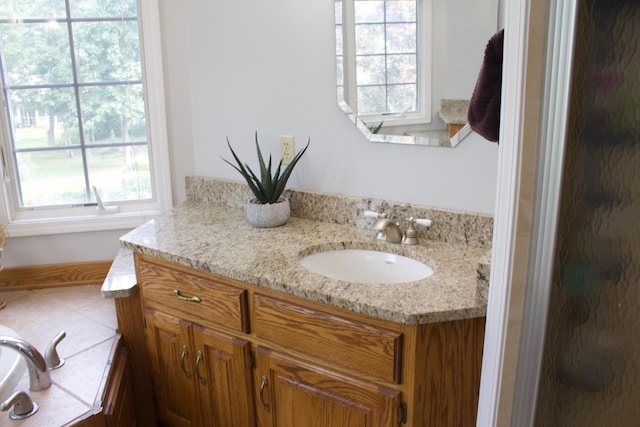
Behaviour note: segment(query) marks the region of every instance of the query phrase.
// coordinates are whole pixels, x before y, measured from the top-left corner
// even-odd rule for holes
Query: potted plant
[[[255,197],[249,200],[247,204],[247,218],[250,224],[256,227],[275,227],[283,225],[288,221],[290,214],[290,207],[289,200],[282,195],[293,169],[309,146],[310,138],[305,147],[298,152],[282,172],[283,160],[280,161],[274,173],[272,175],[272,160],[270,155],[267,163],[265,163],[258,141],[257,131],[255,137],[256,146],[260,169],[260,176],[256,175],[246,163],[242,163],[232,148],[227,137],[227,143],[236,163],[235,164],[223,158],[223,160],[236,169],[244,178]]]

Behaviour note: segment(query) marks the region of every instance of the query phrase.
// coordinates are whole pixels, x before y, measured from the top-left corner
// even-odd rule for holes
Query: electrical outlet
[[[295,156],[295,137],[292,135],[280,135],[280,153],[283,164],[287,164],[291,162]]]

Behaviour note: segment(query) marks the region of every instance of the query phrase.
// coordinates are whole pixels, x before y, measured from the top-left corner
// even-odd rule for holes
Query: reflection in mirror
[[[496,32],[498,0],[335,0],[335,25],[338,105],[370,141],[421,145],[454,146],[469,132],[466,122],[466,110],[481,63],[486,42]]]

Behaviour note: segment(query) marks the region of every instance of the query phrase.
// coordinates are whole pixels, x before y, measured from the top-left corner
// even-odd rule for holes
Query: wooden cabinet
[[[247,290],[215,281],[186,271],[148,262],[139,264],[138,272],[142,288],[146,343],[151,365],[151,375],[155,391],[158,421],[171,426],[242,427],[255,425],[254,417],[251,363],[251,348],[249,342],[238,335],[248,331]]]
[[[144,336],[135,354],[146,354],[159,422],[169,426],[349,427],[438,426],[475,426],[485,319],[469,319],[423,325],[406,325],[367,316],[142,255],[135,254],[140,291],[141,323],[144,319]]]
[[[393,389],[341,375],[335,372],[260,346],[257,353],[257,368],[258,406],[257,411],[260,421],[260,426],[295,427],[391,427],[400,425],[398,412],[401,408],[401,392]]]
[[[194,325],[194,347],[197,351],[195,372],[199,393],[200,409],[203,421],[202,425],[219,427],[228,426],[247,427],[255,425],[253,383],[251,370],[251,350],[250,343],[243,339],[227,335],[200,325]]]
[[[277,344],[288,349],[295,349],[318,358],[334,367],[340,367],[343,371],[372,376],[380,380],[397,384],[401,383],[403,333],[398,330],[388,329],[323,310],[312,308],[303,303],[292,302],[281,298],[255,293],[253,297],[253,328],[255,336],[273,344]]]
[[[257,349],[256,384],[259,400],[257,408],[261,426],[295,427],[299,426],[328,427],[352,426],[357,427],[398,426],[402,403],[400,390],[382,386],[379,381],[401,384],[402,352],[402,332],[383,328],[305,305],[260,293],[253,293],[253,332],[255,336],[270,345],[303,354],[297,358],[261,345]],[[364,374],[373,380],[363,380]]]
[[[132,374],[129,352],[124,346],[121,340],[119,341],[111,362],[110,371],[104,390],[102,398],[102,410],[74,424],[77,427],[133,427],[138,425],[142,425],[140,417],[144,417],[144,414],[140,413],[136,405],[137,401],[134,390],[134,378]]]
[[[106,427],[132,427],[138,425],[137,420],[137,411],[131,367],[128,351],[124,346],[120,345],[112,362],[111,369],[111,375],[107,384],[106,390],[106,399],[103,405],[103,411]]]
[[[145,313],[147,333],[147,345],[150,358],[158,414],[158,420],[168,425],[179,427],[198,426],[198,407],[196,403],[196,389],[193,377],[194,356],[190,333],[191,324],[169,315],[148,310]]]

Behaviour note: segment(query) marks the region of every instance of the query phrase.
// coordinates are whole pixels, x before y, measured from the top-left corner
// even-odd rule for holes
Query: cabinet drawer
[[[248,333],[249,329],[247,302],[247,290],[214,280],[206,278],[173,268],[142,260],[138,264],[138,276],[144,305],[177,317],[207,326],[221,326],[237,331]]]
[[[259,337],[269,341],[313,356],[347,370],[374,376],[385,381],[400,383],[402,362],[402,333],[370,325],[362,322],[259,294],[254,294],[254,319],[253,332]]]

